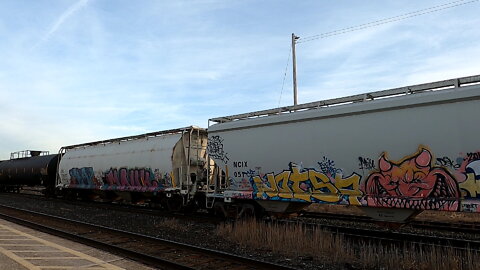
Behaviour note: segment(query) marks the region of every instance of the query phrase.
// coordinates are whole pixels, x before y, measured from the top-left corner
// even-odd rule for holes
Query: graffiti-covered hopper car
[[[245,114],[211,119],[209,129],[209,155],[224,173],[229,181],[224,185],[216,184],[215,192],[210,196],[230,202],[253,199],[268,211],[286,211],[300,208],[311,203],[325,203],[361,206],[371,214],[386,219],[404,219],[422,210],[467,211],[479,211],[480,175],[480,93],[479,76],[464,78],[375,92],[343,98]]]
[[[159,200],[166,201],[169,207],[180,207],[200,192],[197,188],[206,178],[206,151],[207,137],[205,129],[193,127],[170,130],[96,142],[64,147],[59,151],[62,156],[58,170],[57,188],[71,192],[90,194],[94,191],[98,194],[104,196],[128,196],[127,200],[142,200],[146,197],[152,200]]]

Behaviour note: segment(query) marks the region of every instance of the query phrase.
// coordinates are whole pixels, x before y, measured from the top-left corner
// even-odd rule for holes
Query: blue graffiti
[[[92,167],[85,167],[81,168],[73,168],[69,170],[69,173],[71,181],[70,185],[71,185],[82,188],[86,188],[93,187],[95,186],[94,177],[94,172]]]
[[[343,173],[341,169],[337,169],[335,166],[335,162],[334,161],[327,158],[328,157],[323,156],[323,160],[319,162],[317,162],[320,168],[321,172],[325,174],[325,175],[329,175],[335,178],[336,174],[339,173]]]

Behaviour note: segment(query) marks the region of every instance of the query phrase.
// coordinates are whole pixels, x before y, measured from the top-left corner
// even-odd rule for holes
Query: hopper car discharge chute
[[[116,201],[120,200],[133,203],[148,202],[154,205],[160,205],[171,210],[178,210],[184,207],[205,206],[205,193],[203,189],[206,185],[206,153],[207,137],[206,130],[194,126],[185,128],[164,131],[70,146],[61,148],[60,153],[61,159],[58,167],[57,188],[66,196],[97,198],[110,201]]]
[[[210,164],[209,189],[206,203],[224,212],[231,205],[247,209],[258,208],[268,212],[295,212],[312,203],[350,205],[359,207],[376,219],[390,221],[405,221],[424,210],[480,212],[480,76],[467,77],[393,89],[275,109],[210,119],[208,131],[209,140],[207,150],[215,165]]]

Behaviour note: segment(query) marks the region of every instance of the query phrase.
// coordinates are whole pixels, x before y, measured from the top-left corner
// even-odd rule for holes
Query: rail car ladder
[[[209,160],[208,169],[208,175],[207,180],[208,178],[207,193],[206,195],[207,199],[207,208],[212,208],[215,202],[215,199],[224,197],[224,192],[229,186],[227,173],[218,167],[211,159],[207,159]]]

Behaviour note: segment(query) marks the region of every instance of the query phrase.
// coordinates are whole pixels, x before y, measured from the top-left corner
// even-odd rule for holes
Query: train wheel
[[[183,201],[181,196],[175,195],[174,195],[169,198],[166,198],[162,199],[162,204],[165,209],[170,212],[177,212],[181,210],[182,208]]]
[[[245,203],[244,205],[243,203],[240,211],[237,216],[237,218],[255,218],[256,216],[255,206],[249,203]]]
[[[223,218],[227,217],[227,212],[226,214],[225,206],[223,202],[215,202],[213,208],[214,215],[219,217]]]

